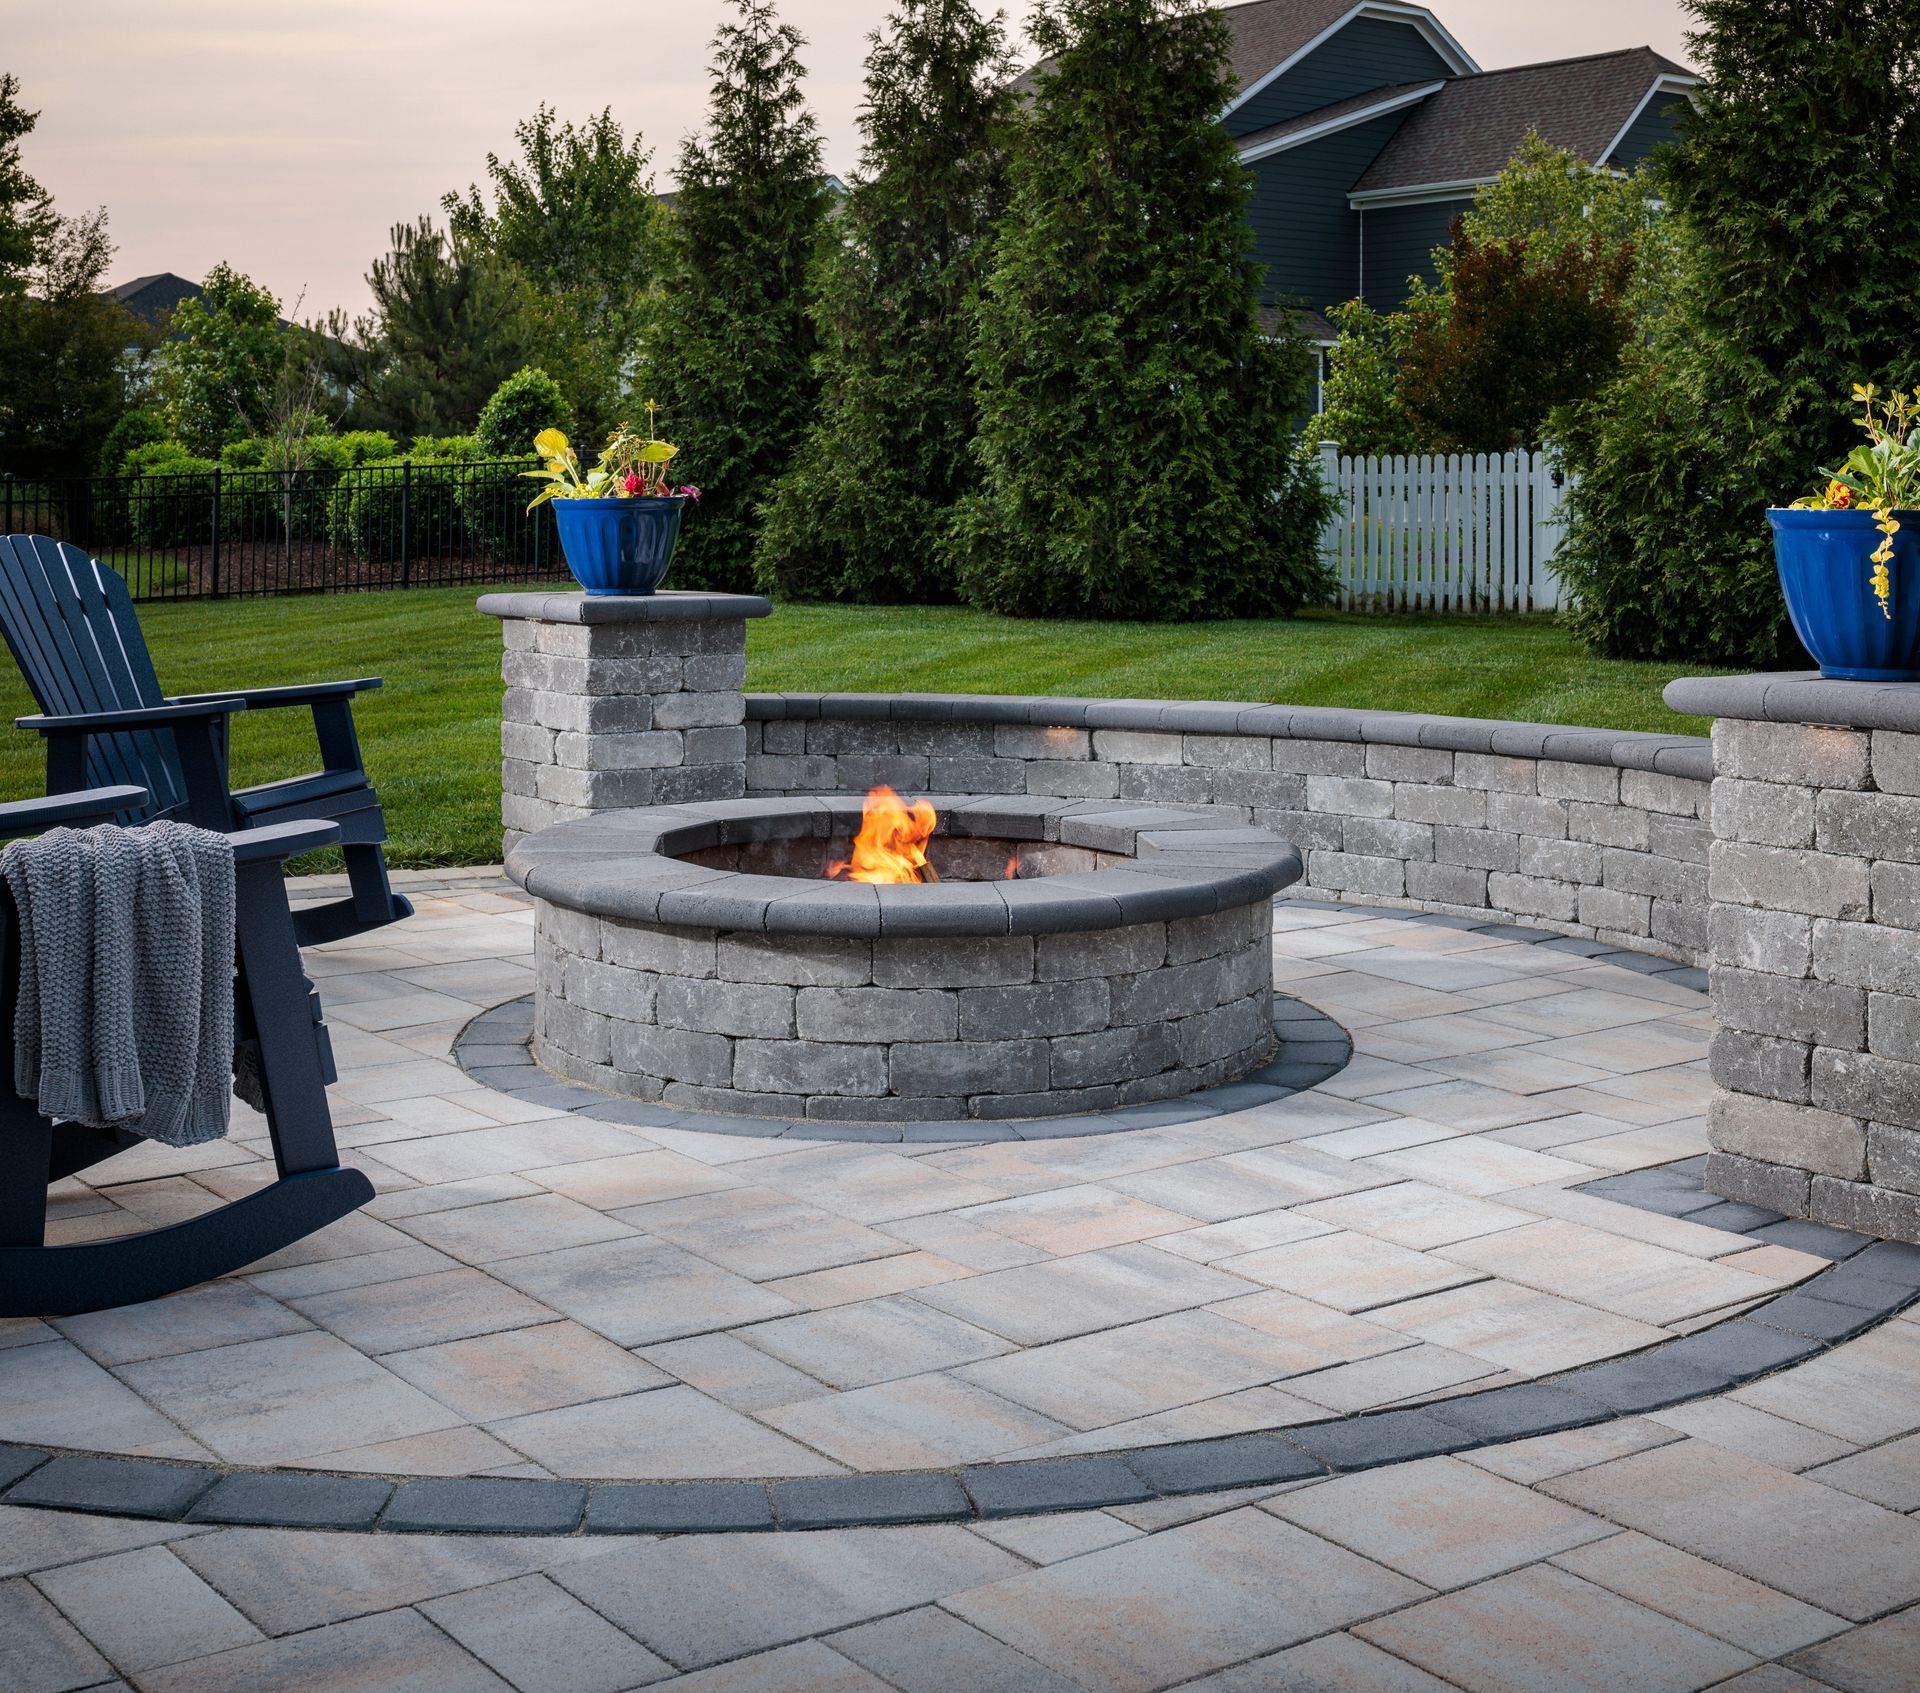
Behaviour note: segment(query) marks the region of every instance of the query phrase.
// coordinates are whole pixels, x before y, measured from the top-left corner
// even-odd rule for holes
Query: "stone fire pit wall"
[[[728,1115],[897,1123],[1057,1116],[1162,1101],[1242,1077],[1273,1057],[1271,897],[1300,873],[1295,849],[1264,830],[1221,828],[1188,812],[1124,806],[941,795],[933,858],[985,870],[993,879],[877,887],[818,878],[859,824],[859,800],[766,799],[638,809],[554,825],[511,850],[507,870],[536,900],[535,1054],[548,1071],[616,1094]],[[1000,876],[1011,857],[1020,879]]]
[[[1714,717],[1710,913],[1714,1099],[1706,1185],[1725,1196],[1866,1233],[1920,1242],[1920,686],[1830,682],[1814,676],[1761,675],[1678,680],[1665,696],[1676,710]]]

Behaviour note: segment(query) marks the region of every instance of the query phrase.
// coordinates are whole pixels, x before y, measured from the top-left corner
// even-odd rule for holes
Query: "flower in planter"
[[[656,404],[647,402],[648,426],[643,436],[623,424],[609,438],[594,469],[583,472],[567,436],[556,428],[545,429],[535,439],[533,447],[546,464],[522,474],[548,484],[529,502],[528,511],[549,500],[580,498],[697,496],[697,490],[669,488],[666,469],[680,450],[675,444],[659,439],[653,432]]]
[[[1920,391],[1885,393],[1870,384],[1853,384],[1852,395],[1863,409],[1859,422],[1868,442],[1854,449],[1842,465],[1826,473],[1825,488],[1792,504],[1792,510],[1870,510],[1881,539],[1867,561],[1873,566],[1868,581],[1884,617],[1891,620],[1893,540],[1902,528],[1895,511],[1913,509],[1920,501]]]

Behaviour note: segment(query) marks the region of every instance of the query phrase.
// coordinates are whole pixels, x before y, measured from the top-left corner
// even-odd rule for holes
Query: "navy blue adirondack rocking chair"
[[[382,685],[378,678],[184,696],[163,695],[126,585],[116,572],[68,544],[37,535],[0,536],[0,630],[44,715],[18,720],[46,737],[48,794],[114,786],[136,786],[150,797],[118,819],[130,823],[166,817],[222,833],[323,817],[337,824],[350,882],[348,897],[295,912],[295,930],[303,946],[340,938],[410,915],[411,905],[391,889],[382,850],[387,831],[378,798],[362,763],[352,715],[353,696]],[[236,790],[228,782],[228,718],[237,711],[306,706],[311,712],[324,768],[311,774]]]
[[[317,995],[303,973],[287,898],[283,864],[287,857],[337,842],[339,831],[330,821],[284,823],[232,834],[236,877],[236,1039],[253,1045],[276,1162],[276,1179],[259,1189],[183,1222],[120,1237],[54,1245],[44,1243],[48,1186],[144,1143],[128,1132],[49,1120],[14,1091],[14,1021],[20,973],[19,927],[11,896],[0,883],[0,1140],[7,1150],[0,1166],[0,1318],[72,1315],[150,1300],[246,1266],[352,1212],[373,1196],[365,1173],[339,1165],[325,1089],[334,1071]],[[149,796],[136,787],[120,786],[0,805],[0,841],[64,824],[82,828],[142,809]]]

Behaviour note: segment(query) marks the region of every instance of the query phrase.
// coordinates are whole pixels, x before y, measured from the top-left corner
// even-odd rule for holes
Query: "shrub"
[[[167,441],[166,425],[157,412],[144,407],[135,407],[125,412],[103,438],[96,466],[97,474],[104,477],[122,476],[128,454],[135,449]]]
[[[1626,301],[1633,276],[1633,249],[1624,242],[1608,248],[1596,231],[1582,242],[1537,238],[1548,252],[1530,252],[1534,238],[1478,241],[1457,221],[1447,254],[1445,294],[1418,289],[1409,310],[1399,380],[1400,401],[1415,433],[1443,452],[1501,453],[1540,445],[1549,415],[1557,408],[1589,399],[1615,379],[1634,324]]]
[[[460,484],[479,452],[471,437],[423,438],[417,439],[411,452],[365,463],[341,478],[333,493],[328,528],[334,545],[369,561],[389,561],[401,557],[403,506],[409,548],[412,554],[459,544],[466,534],[459,507]]]
[[[1338,335],[1328,357],[1322,411],[1308,425],[1303,439],[1310,448],[1331,441],[1349,456],[1412,455],[1428,450],[1408,418],[1400,396],[1399,361],[1409,322],[1406,314],[1381,312],[1356,299],[1334,307],[1327,314]]]
[[[134,449],[126,457],[128,530],[135,543],[159,548],[209,543],[212,535],[212,501],[218,462],[193,455],[175,442],[165,441]]]
[[[395,456],[398,452],[398,443],[385,430],[354,430],[343,432],[335,437],[343,457],[345,468],[354,468],[366,463]]]
[[[486,458],[519,458],[531,455],[533,438],[548,426],[567,431],[572,428],[572,411],[556,382],[539,367],[524,367],[501,383],[482,410],[473,435]]]

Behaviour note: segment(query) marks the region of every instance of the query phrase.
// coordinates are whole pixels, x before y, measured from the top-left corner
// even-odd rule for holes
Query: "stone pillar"
[[[1810,674],[1687,679],[1671,684],[1665,697],[1676,710],[1715,717],[1708,896],[1713,1037],[1708,1188],[1729,1198],[1861,1232],[1920,1243],[1920,685],[1831,682]]]
[[[482,595],[478,609],[501,620],[503,633],[502,812],[505,851],[527,832],[595,811],[743,796],[746,743],[744,723],[745,622],[770,613],[770,603],[754,595],[666,591],[648,596],[589,596],[579,593],[518,592]]]

